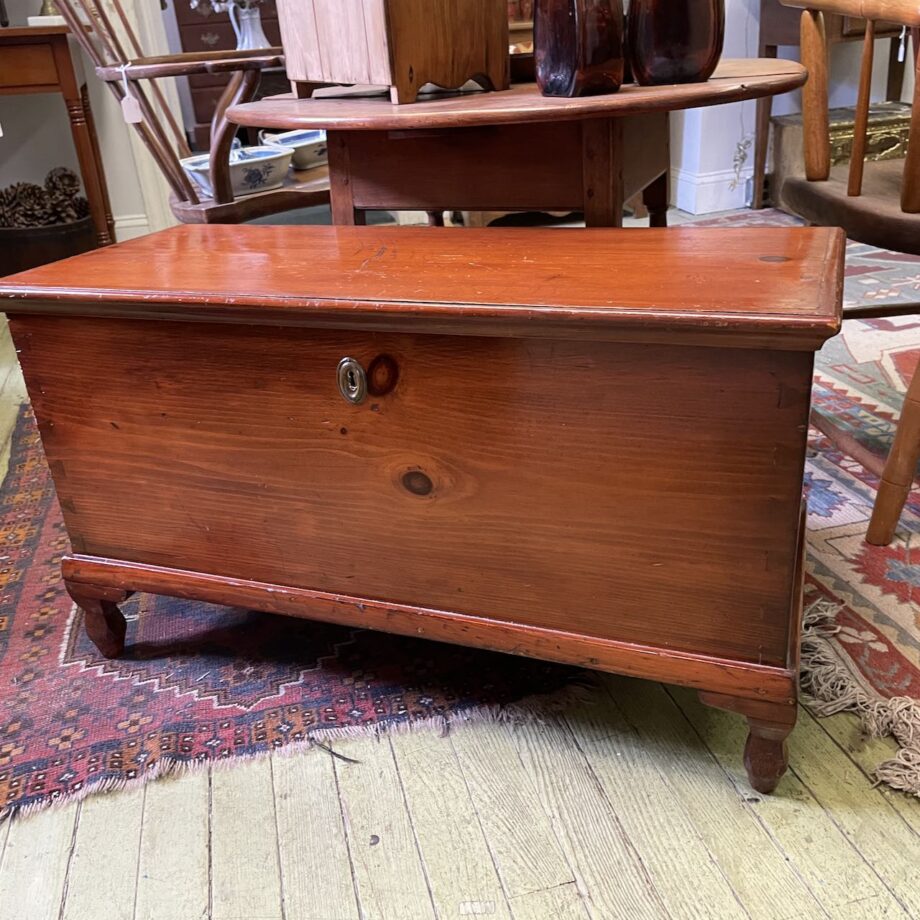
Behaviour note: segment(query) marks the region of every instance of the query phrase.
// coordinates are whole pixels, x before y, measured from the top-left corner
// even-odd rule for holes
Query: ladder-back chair
[[[178,220],[187,223],[234,223],[291,209],[329,202],[328,171],[323,167],[297,174],[281,188],[234,199],[228,162],[236,128],[224,118],[228,105],[251,101],[258,91],[262,69],[284,65],[281,48],[191,53],[146,57],[120,0],[56,0],[67,25],[92,62],[98,77],[106,83],[120,103],[128,94],[136,98],[142,119],[133,125],[171,188],[171,209]],[[180,161],[191,154],[188,142],[157,80],[197,74],[228,74],[232,77],[218,104],[211,124],[210,181],[213,197],[208,197],[183,169]]]
[[[810,74],[803,93],[805,177],[786,180],[781,193],[788,207],[813,224],[842,226],[851,239],[881,248],[920,255],[920,17],[920,0],[782,0],[783,5],[803,9],[801,24],[802,59]],[[876,21],[897,22],[912,31],[915,83],[907,152],[904,159],[865,162]],[[884,546],[891,542],[913,482],[920,453],[920,370],[916,371],[910,384],[888,461],[874,454],[831,419],[812,412],[812,424],[881,480],[867,535],[868,542]],[[830,167],[827,48],[823,16],[825,12],[866,19],[851,163]],[[894,303],[844,311],[844,319],[920,314],[920,303]]]

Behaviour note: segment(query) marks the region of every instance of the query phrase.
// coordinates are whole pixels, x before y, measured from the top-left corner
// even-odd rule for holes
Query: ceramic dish
[[[278,188],[283,182],[295,152],[293,148],[276,145],[234,147],[230,153],[230,175],[234,198]],[[186,172],[208,197],[213,197],[209,172],[210,154],[202,154],[183,159],[181,163]]]
[[[278,145],[295,149],[292,164],[293,168],[299,170],[312,168],[324,164],[327,160],[327,147],[326,132],[322,130],[301,130],[290,131],[275,135],[262,131],[259,136],[261,143],[267,145]]]

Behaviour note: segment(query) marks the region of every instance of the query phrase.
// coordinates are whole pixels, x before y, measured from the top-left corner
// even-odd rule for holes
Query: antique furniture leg
[[[766,172],[766,165],[769,142],[769,131],[773,100],[772,96],[758,98],[756,105],[756,116],[753,177],[752,209],[759,209],[763,207],[764,187]],[[772,58],[777,58],[777,48],[774,44],[761,47],[761,57]]]
[[[914,475],[920,455],[920,368],[914,374],[904,403],[894,442],[882,475],[866,538],[869,543],[876,545],[888,545],[892,539],[913,482]]]
[[[126,619],[117,605],[128,599],[132,592],[119,589],[94,586],[73,581],[65,578],[65,586],[70,596],[83,611],[85,616],[85,627],[88,636],[102,655],[108,658],[117,658],[123,653],[126,633]]]
[[[705,705],[744,715],[748,721],[749,732],[744,751],[744,764],[751,786],[758,791],[766,794],[774,791],[788,765],[788,753],[786,740],[795,725],[797,713],[794,699],[784,703],[750,699],[703,691],[699,691],[699,698]],[[794,695],[794,688],[789,691]]]
[[[98,136],[88,95],[87,85],[85,83],[81,89],[81,97],[83,101],[83,109],[93,152],[94,162],[99,165],[100,199],[105,223],[110,241],[115,242],[114,220],[106,184],[102,172],[102,155],[99,147]]]
[[[364,225],[366,221],[365,213],[355,207],[350,171],[350,155],[347,132],[331,132],[327,132],[327,141],[332,221],[334,225]]]
[[[61,36],[60,41],[54,42],[54,52],[61,92],[64,98],[80,169],[99,245],[104,246],[114,243],[113,219],[97,141],[94,137],[94,127],[85,86],[79,86],[74,71],[66,36]]]
[[[623,219],[624,189],[623,178],[623,126],[620,118],[600,118],[583,121],[582,126],[583,201],[586,227],[621,227]]]
[[[211,126],[210,165],[210,178],[214,201],[221,203],[228,203],[234,200],[229,163],[230,150],[238,127],[226,119],[225,114],[229,106],[251,101],[257,92],[261,81],[261,71],[257,69],[235,72],[221,97],[215,110]]]
[[[649,214],[649,227],[668,227],[667,218],[669,191],[669,178],[667,171],[662,174],[643,190],[642,197]]]

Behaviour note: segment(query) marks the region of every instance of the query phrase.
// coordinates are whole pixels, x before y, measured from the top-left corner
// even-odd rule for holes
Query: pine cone
[[[58,224],[64,224],[74,222],[77,218],[76,199],[67,192],[60,191],[48,192],[50,209],[53,216],[53,223]]]
[[[64,167],[58,167],[49,171],[45,179],[44,186],[50,195],[59,194],[72,198],[78,195],[80,191],[80,180],[74,172]]]
[[[76,215],[76,219],[82,219],[89,216],[90,212],[88,200],[81,196],[79,196],[73,199],[73,203]]]
[[[15,220],[18,206],[14,187],[8,187],[0,190],[0,227],[12,227],[16,226]]]
[[[54,222],[53,215],[47,194],[43,187],[30,183],[17,183],[11,187],[16,196],[15,222],[12,226],[21,227],[34,227],[43,226]]]

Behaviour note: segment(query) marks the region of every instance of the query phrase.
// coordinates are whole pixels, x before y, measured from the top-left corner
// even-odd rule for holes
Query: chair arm
[[[877,21],[882,20],[893,22],[912,27],[920,27],[920,0],[781,0],[782,4],[789,7],[812,10]]]
[[[283,66],[284,59],[281,48],[271,48],[252,51],[235,51],[197,52],[134,59],[123,68],[120,64],[95,68],[99,78],[107,82],[115,82],[127,76],[128,80],[151,79],[210,73],[230,73],[240,71],[261,70]]]

